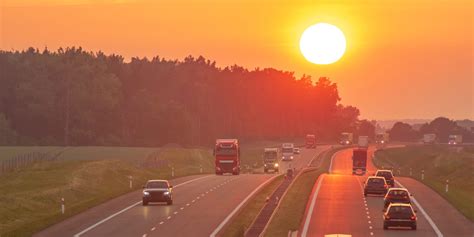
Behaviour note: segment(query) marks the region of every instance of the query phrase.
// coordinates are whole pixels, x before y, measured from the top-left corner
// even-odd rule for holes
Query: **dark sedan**
[[[410,204],[394,203],[396,204],[390,204],[386,210],[383,215],[383,229],[387,229],[391,227],[409,227],[414,230],[418,229],[417,228],[417,219],[416,212]]]
[[[410,198],[411,194],[409,193],[407,189],[403,188],[390,188],[385,196],[384,201],[384,210],[392,203],[402,203],[411,204],[411,200]]]
[[[364,184],[364,196],[366,196],[369,194],[375,194],[384,195],[387,193],[388,187],[384,177],[370,176],[369,176]]]
[[[145,207],[150,202],[166,202],[168,205],[172,205],[173,203],[172,191],[172,187],[167,180],[149,180],[143,188],[143,194],[142,203]]]

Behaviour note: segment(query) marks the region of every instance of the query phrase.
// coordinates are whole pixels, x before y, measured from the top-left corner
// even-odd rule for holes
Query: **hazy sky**
[[[128,58],[133,56],[148,57],[159,56],[172,59],[181,59],[188,55],[202,55],[217,62],[219,66],[238,64],[252,69],[256,67],[272,67],[285,70],[295,71],[297,75],[308,74],[315,78],[326,75],[338,84],[343,103],[357,106],[361,111],[362,117],[373,119],[432,118],[436,116],[447,116],[451,118],[474,118],[473,27],[473,2],[466,0],[383,0],[364,1],[334,0],[311,1],[303,0],[265,0],[261,1],[241,0],[205,0],[201,1],[165,0],[0,0],[2,6],[0,18],[0,48],[6,50],[34,47],[56,49],[61,46],[81,46],[87,50],[121,54]],[[319,22],[326,22],[338,26],[345,34],[347,41],[347,52],[340,61],[331,65],[315,65],[306,61],[299,51],[299,38],[305,28]]]

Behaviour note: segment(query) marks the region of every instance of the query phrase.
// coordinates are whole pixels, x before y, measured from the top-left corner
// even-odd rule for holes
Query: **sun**
[[[326,23],[318,23],[307,28],[303,33],[300,39],[300,50],[304,57],[309,61],[315,64],[329,64],[333,63],[337,61],[343,56],[346,49],[346,41],[345,37],[343,33],[340,29],[333,25]]]

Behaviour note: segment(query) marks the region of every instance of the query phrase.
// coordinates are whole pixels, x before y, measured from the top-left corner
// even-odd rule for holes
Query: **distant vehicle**
[[[214,150],[215,162],[215,172],[217,175],[221,175],[225,173],[230,173],[234,175],[240,175],[240,147],[237,139],[217,139]]]
[[[389,142],[389,134],[387,133],[377,133],[375,136],[375,143],[378,144],[385,144]]]
[[[365,174],[366,173],[367,157],[367,149],[365,148],[356,148],[353,150],[352,161],[352,174],[358,174],[358,171],[360,171],[361,175]]]
[[[366,196],[369,194],[375,194],[384,195],[386,194],[388,190],[388,186],[386,182],[384,177],[370,176],[369,176],[364,184],[364,196]]]
[[[316,136],[313,134],[307,134],[305,140],[305,147],[309,149],[314,148],[316,148]]]
[[[282,146],[281,150],[282,156],[282,161],[292,161],[294,157],[294,144],[292,143],[283,143]]]
[[[367,136],[359,136],[358,139],[358,146],[361,147],[368,147],[369,143],[369,137]]]
[[[417,220],[416,211],[412,208],[411,204],[394,203],[389,205],[387,209],[383,215],[383,229],[387,229],[390,227],[409,227],[414,230],[418,229],[417,228]]]
[[[294,150],[294,154],[300,154],[300,148],[296,148],[295,146]]]
[[[436,134],[424,134],[423,139],[423,143],[426,144],[434,144],[436,139]]]
[[[343,145],[349,145],[353,144],[353,134],[351,133],[343,132],[342,134],[341,132],[341,137],[340,144]]]
[[[407,189],[403,188],[390,188],[384,198],[384,210],[392,203],[402,203],[411,204],[411,197],[410,199],[411,194],[409,193]]]
[[[270,171],[271,169],[273,172],[277,172],[279,171],[278,156],[278,149],[276,148],[266,148],[265,147],[263,156],[264,168],[264,172],[266,173]]]
[[[154,202],[166,202],[168,206],[173,204],[172,189],[173,186],[169,184],[170,183],[166,180],[150,180],[143,186],[143,190],[142,205],[145,206],[149,204],[147,203]]]
[[[395,185],[393,173],[391,170],[377,170],[375,174],[375,176],[382,177],[384,177],[386,181],[386,183],[392,187],[396,186]]]
[[[451,145],[457,145],[462,143],[462,135],[449,135],[448,140],[448,144]]]
[[[352,237],[352,235],[344,234],[327,234],[329,235],[324,235],[324,237]]]
[[[286,177],[289,178],[293,178],[294,174],[294,170],[292,168],[288,168],[287,171]]]

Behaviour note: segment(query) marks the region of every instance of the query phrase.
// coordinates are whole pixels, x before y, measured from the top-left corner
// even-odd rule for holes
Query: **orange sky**
[[[316,78],[326,75],[338,84],[343,103],[354,105],[361,109],[362,117],[373,119],[430,118],[437,116],[447,116],[453,118],[474,118],[473,27],[473,4],[467,0],[383,0],[362,0],[358,1],[340,0],[264,0],[260,1],[242,0],[85,0],[0,0],[2,7],[1,11],[0,48],[6,50],[34,47],[56,49],[61,46],[81,46],[88,50],[122,54],[127,58],[134,56],[160,57],[181,59],[188,55],[202,55],[217,62],[221,66],[237,64],[250,68],[269,67],[294,71],[299,75],[306,73]],[[347,52],[339,62],[331,65],[315,65],[306,61],[300,53],[298,46],[299,37],[306,27],[319,22],[326,22],[336,25],[345,33],[347,41]]]

